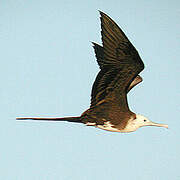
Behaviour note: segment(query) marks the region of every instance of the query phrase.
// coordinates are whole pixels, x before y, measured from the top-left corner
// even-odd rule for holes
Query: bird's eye
[[[144,119],[144,122],[148,121]]]

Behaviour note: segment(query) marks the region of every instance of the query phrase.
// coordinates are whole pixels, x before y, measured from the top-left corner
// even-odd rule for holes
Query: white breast
[[[109,131],[116,132],[125,132],[123,133],[128,132],[132,132],[136,130],[137,128],[137,126],[133,123],[131,123],[131,121],[128,123],[124,129],[121,129],[115,128],[113,124],[112,125],[110,121],[108,121],[103,124],[105,125],[97,125],[98,128]]]

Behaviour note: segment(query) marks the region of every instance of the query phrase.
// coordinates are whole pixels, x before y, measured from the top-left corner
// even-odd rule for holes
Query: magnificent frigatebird
[[[127,100],[127,93],[135,86],[143,80],[139,74],[144,68],[144,64],[135,48],[128,39],[124,33],[112,19],[104,13],[100,12],[102,42],[103,46],[93,43],[93,45],[100,70],[93,85],[91,95],[91,104],[89,109],[84,112],[81,116],[77,117],[51,118],[31,117],[27,117],[17,118],[17,120],[28,120],[59,121],[66,121],[70,122],[83,123],[89,126],[94,126],[106,130],[116,132],[131,132],[136,130],[140,127],[145,126],[156,126],[168,128],[168,125],[155,123],[149,120],[145,117],[141,115],[133,113],[129,108]]]

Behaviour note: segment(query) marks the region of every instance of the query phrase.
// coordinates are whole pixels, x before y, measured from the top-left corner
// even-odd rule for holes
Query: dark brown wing
[[[111,100],[112,101],[116,101],[124,110],[128,110],[128,107],[126,93],[129,86],[136,76],[144,69],[144,65],[138,53],[134,47],[128,39],[123,32],[112,19],[102,12],[100,12],[101,18],[101,26],[102,30],[101,33],[102,37],[103,47],[100,46],[94,43],[94,47],[96,54],[97,60],[101,70],[99,72],[93,85],[91,96],[91,107],[96,105],[102,102]]]
[[[93,42],[93,45],[95,53],[97,60],[98,63],[101,68],[102,63],[103,65],[104,52],[103,47]],[[129,86],[127,90],[127,93],[134,87],[138,84],[143,81],[142,77],[139,75],[137,75],[134,79]]]

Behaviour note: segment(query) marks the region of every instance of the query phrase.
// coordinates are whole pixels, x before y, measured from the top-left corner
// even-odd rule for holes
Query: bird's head
[[[154,126],[168,128],[168,125],[164,124],[161,124],[150,121],[150,120],[142,115],[136,114],[136,118],[134,119],[132,123],[135,124],[133,125],[137,127],[137,128],[145,126]]]

